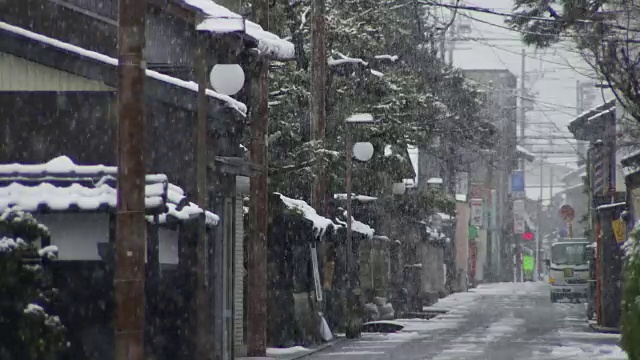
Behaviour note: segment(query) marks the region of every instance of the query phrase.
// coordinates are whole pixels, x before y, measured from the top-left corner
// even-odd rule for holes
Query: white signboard
[[[468,172],[459,172],[456,174],[455,191],[456,195],[463,195],[466,197],[469,191],[469,176]]]
[[[470,220],[470,225],[479,227],[483,227],[483,216],[484,218],[483,209],[483,199],[474,198],[470,200],[471,213]]]
[[[514,200],[513,205],[514,230],[514,234],[523,234],[525,231],[525,204],[524,200]]]

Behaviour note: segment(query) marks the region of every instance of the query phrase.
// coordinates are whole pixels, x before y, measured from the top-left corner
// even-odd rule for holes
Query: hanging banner
[[[525,204],[524,200],[513,200],[513,208],[514,230],[514,234],[523,234],[525,231],[526,223],[524,213],[525,215]]]
[[[470,200],[471,215],[470,218],[470,225],[478,227],[482,227],[483,225],[484,212],[483,209],[483,199],[479,198],[474,198]]]
[[[624,242],[626,239],[626,226],[625,222],[621,219],[617,219],[617,220],[612,221],[612,225],[615,238],[618,243]]]
[[[523,198],[526,196],[525,191],[525,174],[523,170],[514,170],[511,174],[510,183],[511,195],[516,198]]]

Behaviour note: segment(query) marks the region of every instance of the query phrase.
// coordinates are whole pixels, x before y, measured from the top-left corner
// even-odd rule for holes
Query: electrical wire
[[[562,69],[574,71],[583,76],[588,77],[592,77],[589,75],[576,70],[579,69],[585,71],[590,71],[593,69],[584,68],[570,67],[563,63],[557,62],[550,60],[544,59],[530,55],[525,55],[525,57],[529,58],[543,62],[561,66]],[[483,41],[483,40],[472,39],[469,41],[473,41],[487,46],[507,52],[512,54],[521,55],[515,51],[507,49],[503,47]]]
[[[521,18],[525,19],[557,23],[563,21],[556,18],[550,18],[526,15],[521,13],[509,13],[497,11],[491,9],[478,6],[458,5],[441,3],[427,0],[418,0],[419,3],[426,5],[443,7],[448,9],[465,10],[512,18]],[[613,28],[623,30],[640,33],[640,29],[630,28],[615,24],[593,21],[595,20],[577,19],[573,19],[573,22],[585,24],[598,24],[603,23]]]

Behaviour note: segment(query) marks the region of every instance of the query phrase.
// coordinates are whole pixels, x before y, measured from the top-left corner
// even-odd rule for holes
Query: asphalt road
[[[389,359],[400,360],[431,359],[438,360],[471,359],[505,360],[520,359],[627,359],[617,345],[619,339],[617,335],[598,334],[591,331],[586,321],[584,304],[550,303],[547,284],[541,283],[526,283],[522,284],[494,284],[484,285],[467,293],[455,294],[439,302],[436,307],[447,309],[448,313],[431,320],[398,320],[408,326],[403,332],[394,334],[365,334],[359,339],[342,341],[335,345],[307,357],[312,359],[351,360],[380,360]]]

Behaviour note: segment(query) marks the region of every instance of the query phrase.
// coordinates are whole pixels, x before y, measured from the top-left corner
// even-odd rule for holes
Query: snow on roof
[[[612,108],[615,109],[616,102],[614,98],[604,103],[590,109],[584,111],[575,118],[577,119],[583,117],[592,113],[601,113],[603,108],[604,109],[611,110]]]
[[[169,184],[167,194],[167,211],[158,215],[158,224],[166,224],[171,217],[181,221],[191,220],[201,215],[202,213],[202,209],[194,203],[188,201],[183,190],[179,187],[173,184]],[[205,211],[205,224],[208,226],[216,226],[220,220],[219,216],[209,211]],[[147,216],[147,221],[154,223],[154,216]]]
[[[371,74],[378,77],[384,77],[384,74],[381,72],[376,70],[370,69]]]
[[[274,193],[278,195],[285,205],[290,209],[301,212],[304,217],[309,220],[313,222],[314,226],[314,230],[318,237],[322,236],[328,227],[333,225],[333,222],[329,219],[319,215],[317,213],[313,208],[304,201],[290,198],[283,195],[279,193]]]
[[[361,113],[357,114],[354,114],[347,118],[345,122],[353,123],[366,122],[370,122],[374,121],[373,115],[366,113]]]
[[[516,145],[516,151],[528,157],[534,158],[535,160],[535,154],[534,154],[524,147],[519,145]]]
[[[389,60],[393,62],[397,61],[399,56],[393,55],[394,56],[386,54],[384,55],[378,55],[374,56],[375,59],[382,60]]]
[[[29,38],[54,47],[59,48],[109,65],[118,66],[118,59],[96,52],[92,51],[52,38],[0,21],[0,29],[10,32],[14,34]],[[198,91],[198,84],[192,81],[187,81],[154,71],[146,69],[146,75],[151,78],[196,92]],[[245,104],[225,95],[216,92],[210,89],[206,89],[206,94],[211,97],[215,98],[224,102],[246,117],[247,108]]]
[[[6,186],[0,188],[0,211],[10,208],[18,209],[29,212],[34,212],[44,207],[54,211],[65,211],[74,207],[86,211],[92,211],[105,207],[116,208],[116,188],[104,183],[94,187],[73,183],[69,187],[57,186],[48,182],[43,182],[32,186],[24,185],[16,182],[12,182]],[[159,183],[146,184],[145,193],[145,205],[148,210],[164,206],[164,185]]]
[[[587,119],[588,122],[590,122],[602,116],[611,112],[615,112],[615,106],[606,110],[599,112],[592,116]]]
[[[64,211],[74,208],[85,211],[94,211],[105,207],[116,208],[117,194],[114,175],[117,175],[117,167],[101,165],[78,165],[66,156],[61,156],[42,164],[0,164],[0,176],[10,183],[0,189],[0,211],[11,207],[32,212],[44,207],[54,211]],[[202,209],[187,200],[182,188],[169,183],[165,174],[150,174],[145,176],[145,205],[147,209],[154,209],[166,205],[166,211],[159,215],[159,224],[166,224],[168,216],[180,220],[188,220],[202,213]],[[220,217],[206,210],[206,225],[215,226],[218,222]],[[34,183],[22,184],[29,179]],[[153,215],[146,218],[152,222]],[[66,186],[59,183],[68,183]]]
[[[375,232],[375,230],[368,225],[359,221],[352,217],[351,218],[351,227],[352,231],[365,235],[370,238],[372,238]],[[347,223],[337,219],[336,221],[345,226],[347,225]],[[346,219],[347,217],[347,211],[345,210],[343,214]]]
[[[221,34],[235,32],[243,32],[250,36],[258,41],[258,49],[261,53],[266,54],[278,60],[286,60],[293,59],[295,55],[294,45],[290,42],[282,39],[273,33],[266,31],[259,25],[253,22],[247,20],[242,16],[210,0],[182,0],[187,4],[198,9],[205,14],[207,18],[197,25],[196,29],[200,31],[208,31],[212,33]]]
[[[379,198],[363,195],[352,194],[351,199],[354,200],[364,202],[369,202],[377,200]],[[337,193],[339,194],[334,194],[334,199],[341,200],[346,200],[347,198],[347,194],[345,193]]]
[[[596,209],[599,210],[607,209],[617,207],[626,205],[626,202],[617,202],[619,203],[606,204],[598,206]]]
[[[36,176],[59,175],[89,175],[93,176],[108,175],[117,175],[117,168],[113,166],[97,165],[76,165],[68,156],[59,156],[43,164],[22,164],[18,163],[8,164],[0,164],[0,175],[7,176],[15,176],[32,175]]]

